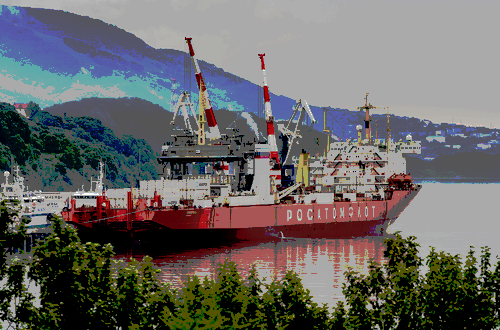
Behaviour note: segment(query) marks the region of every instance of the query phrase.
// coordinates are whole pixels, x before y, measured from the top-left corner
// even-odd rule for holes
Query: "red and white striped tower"
[[[205,83],[200,70],[191,42],[192,38],[185,37],[185,39],[188,45],[193,66],[195,70],[195,74],[198,86],[201,92],[205,98],[205,114],[210,131],[212,135],[212,139],[219,139],[221,136],[220,131],[217,124],[209,98]]]
[[[258,54],[261,60],[261,68],[263,73],[264,79],[264,83],[263,87],[265,104],[265,113],[267,125],[268,141],[269,146],[270,144],[270,158],[276,160],[279,165],[278,149],[276,142],[275,134],[274,129],[274,119],[272,115],[271,105],[270,100],[269,89],[267,85],[267,81],[266,77],[265,68],[264,58],[265,54]]]
[[[266,77],[264,59],[265,54],[258,54],[261,60],[261,68],[263,73],[264,79],[264,83],[263,87],[265,104],[265,113],[267,125],[268,142],[270,150],[270,158],[276,165],[278,171],[281,167],[278,154],[278,150],[275,136],[274,125],[274,119],[272,115],[270,100],[269,89],[267,85],[267,81]],[[281,180],[281,174],[277,175],[273,175],[276,179]]]

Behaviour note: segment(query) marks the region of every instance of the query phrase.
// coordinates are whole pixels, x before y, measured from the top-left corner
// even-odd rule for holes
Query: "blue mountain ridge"
[[[0,6],[0,68],[0,100],[11,103],[26,103],[32,101],[47,109],[63,104],[92,98],[115,99],[131,98],[145,100],[169,112],[174,78],[176,82],[176,93],[185,90],[191,91],[191,99],[194,104],[198,104],[198,92],[194,71],[190,68],[191,80],[184,81],[185,66],[191,66],[190,59],[187,53],[170,49],[155,49],[136,36],[120,28],[102,21],[58,10],[43,9],[24,7]],[[263,106],[263,100],[256,98],[261,87],[200,59],[199,64],[205,79],[213,108],[217,110],[232,109],[236,112],[243,111],[256,114],[258,108]],[[313,128],[322,132],[323,122],[323,109],[329,109],[327,125],[334,134],[343,139],[356,137],[355,125],[363,123],[363,115],[358,111],[317,107],[310,105],[311,109],[318,123]],[[421,119],[391,116],[391,130],[395,139],[403,138],[409,133],[417,133],[426,145],[425,136],[431,135],[442,127]],[[270,93],[273,113],[276,120],[289,118],[296,101],[288,97]],[[385,115],[372,115],[372,129],[377,120],[379,137],[385,137]],[[260,70],[259,63],[256,59],[255,70]],[[449,148],[435,153],[453,151]],[[198,58],[203,58],[203,54],[197,53]],[[196,40],[192,41],[196,51]],[[140,107],[135,109],[140,114]]]
[[[43,108],[56,104],[91,97],[137,97],[159,105],[168,110],[172,94],[172,78],[176,79],[177,91],[186,90],[192,91],[191,98],[194,103],[198,103],[198,91],[193,69],[191,71],[191,86],[184,82],[184,63],[191,65],[187,54],[178,50],[152,48],[139,38],[117,27],[98,20],[62,11],[21,7],[12,7],[2,6],[0,17],[0,27],[3,32],[0,36],[0,65],[11,78],[17,81],[16,86],[1,85],[4,101],[23,103],[33,101]],[[258,92],[261,87],[199,59],[200,68],[204,76],[214,110],[231,108],[236,111],[256,112],[259,105]],[[288,119],[297,100],[271,93],[271,101],[274,118]],[[312,111],[318,121],[318,127],[322,127],[322,108],[311,106]],[[357,112],[342,110],[337,115],[352,117],[358,117]],[[260,70],[258,61],[255,62],[256,70]],[[196,40],[192,41],[196,50]],[[201,59],[204,54],[197,54]]]

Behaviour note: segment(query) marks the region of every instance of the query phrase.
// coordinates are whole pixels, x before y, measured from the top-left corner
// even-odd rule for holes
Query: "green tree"
[[[64,226],[60,217],[55,217],[53,227],[53,232],[45,241],[34,248],[33,259],[28,272],[28,278],[40,287],[41,306],[37,308],[26,303],[20,320],[31,327],[38,329],[70,328],[81,329],[114,329],[118,326],[124,329],[132,327],[151,329],[158,327],[161,323],[160,312],[165,308],[172,307],[171,293],[166,285],[161,284],[156,277],[157,270],[153,268],[149,258],[145,258],[140,264],[134,261],[124,266],[111,258],[114,254],[110,245],[103,246],[93,243],[82,244],[73,228]]]
[[[5,200],[0,203],[0,281],[7,283],[0,289],[0,319],[8,322],[16,328],[23,322],[19,320],[24,316],[25,309],[30,308],[33,297],[28,291],[24,282],[26,269],[26,260],[15,258],[12,262],[8,262],[7,252],[12,250],[13,247],[19,247],[24,243],[26,236],[26,226],[29,222],[26,217],[19,219],[16,209],[16,203],[12,206],[7,206]],[[9,312],[10,306],[14,307],[13,313]]]
[[[214,282],[205,278],[203,285],[197,276],[189,277],[183,287],[177,294],[177,308],[174,310],[165,308],[162,317],[163,323],[171,329],[223,329],[223,324],[226,319],[222,316],[216,300],[213,294],[213,290]]]
[[[402,238],[398,232],[394,238],[385,240],[386,249],[384,255],[386,261],[382,266],[370,261],[368,275],[362,275],[349,269],[346,273],[347,281],[343,286],[343,290],[349,310],[345,311],[342,305],[338,305],[333,315],[332,324],[339,328],[358,329],[372,329],[376,327],[380,329],[447,329],[454,328],[492,329],[500,325],[498,313],[500,262],[498,262],[494,271],[490,270],[490,254],[488,248],[483,248],[480,266],[480,277],[478,271],[477,261],[471,248],[463,265],[459,255],[453,256],[444,252],[436,253],[433,247],[426,260],[429,270],[424,276],[420,275],[419,268],[422,264],[422,259],[418,257],[418,245],[415,237]]]
[[[244,315],[244,308],[247,304],[247,290],[234,262],[228,262],[226,258],[224,264],[219,264],[217,270],[216,281],[213,290],[213,296],[216,297],[217,304],[222,316],[228,321],[224,322],[226,326],[242,326],[247,324]]]

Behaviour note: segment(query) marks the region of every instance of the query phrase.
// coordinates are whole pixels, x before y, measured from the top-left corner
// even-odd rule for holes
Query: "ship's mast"
[[[365,139],[367,139],[369,144],[370,142],[371,144],[371,135],[370,124],[371,118],[370,120],[369,110],[378,108],[379,107],[375,107],[368,103],[367,98],[369,94],[370,93],[366,93],[365,100],[365,105],[362,107],[358,107],[359,110],[365,110]]]
[[[264,81],[263,87],[265,103],[265,111],[267,126],[268,142],[270,150],[270,158],[279,169],[280,163],[278,155],[278,150],[276,142],[275,134],[274,129],[274,119],[272,113],[270,99],[269,90],[266,77],[264,59],[265,54],[258,54],[261,60],[261,68],[263,73]]]
[[[195,74],[197,82],[200,92],[200,99],[204,99],[200,102],[200,106],[204,108],[206,119],[208,123],[211,135],[211,140],[222,138],[218,127],[208,95],[207,89],[195,55],[193,47],[191,43],[192,38],[185,37],[185,39],[188,45],[193,66],[195,70]],[[198,144],[204,144],[204,123],[205,121],[201,114],[198,122],[199,122],[199,137]]]
[[[326,110],[327,109],[323,108],[323,132],[327,133],[327,146],[324,152],[324,158],[328,154],[330,146],[330,132],[329,128],[327,131],[326,122]]]

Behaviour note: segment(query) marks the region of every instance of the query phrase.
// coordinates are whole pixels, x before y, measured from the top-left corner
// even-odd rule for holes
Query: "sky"
[[[192,37],[197,57],[254,83],[263,84],[258,53],[265,53],[266,72],[269,88],[274,93],[297,99],[306,99],[309,105],[353,109],[364,104],[365,93],[370,93],[368,100],[373,106],[388,107],[392,114],[430,120],[437,123],[450,122],[500,128],[500,110],[498,93],[500,89],[500,41],[498,43],[500,0],[422,0],[416,1],[402,0],[360,1],[312,0],[307,1],[269,0],[147,0],[142,1],[122,0],[19,0],[2,2],[0,4],[62,10],[101,20],[130,32],[155,48],[167,48],[188,51],[183,37]],[[374,113],[386,113],[386,110],[374,110]]]

